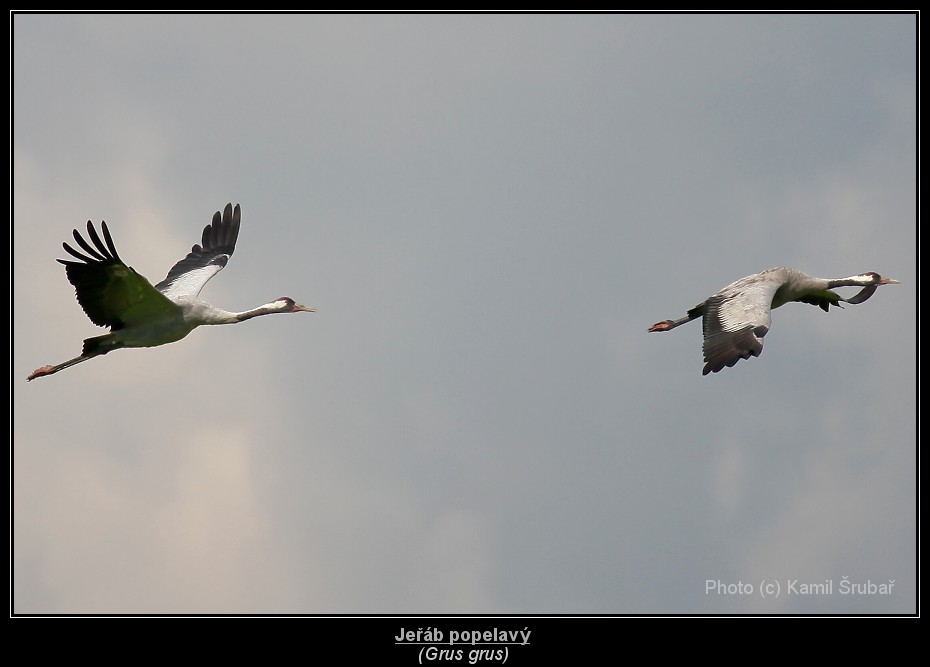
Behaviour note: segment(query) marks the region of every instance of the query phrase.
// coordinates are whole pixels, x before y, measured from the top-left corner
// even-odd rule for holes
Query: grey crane
[[[656,323],[647,330],[653,332],[668,331],[701,316],[703,327],[704,375],[734,366],[739,360],[761,355],[763,340],[771,325],[771,310],[792,301],[807,303],[818,306],[828,313],[830,305],[842,307],[841,303],[858,304],[868,300],[880,285],[899,284],[899,281],[871,272],[840,279],[828,279],[816,278],[793,269],[780,267],[769,269],[734,282],[688,311],[686,317]],[[845,286],[860,286],[864,288],[847,300],[830,289]]]
[[[27,377],[27,381],[52,374],[122,347],[153,347],[181,340],[199,325],[234,324],[257,316],[276,313],[316,312],[311,308],[297,303],[286,296],[244,312],[230,312],[215,307],[197,298],[205,284],[225,266],[235,249],[240,227],[240,206],[229,203],[221,214],[218,210],[203,231],[201,243],[193,246],[191,252],[172,267],[165,279],[154,286],[119,257],[106,223],[101,223],[103,242],[90,220],[87,224],[87,233],[92,245],[75,229],[72,235],[86,255],[63,242],[63,249],[78,260],[56,260],[64,265],[69,282],[75,287],[77,300],[93,324],[110,327],[110,333],[85,339],[81,355],[59,364],[40,367]]]

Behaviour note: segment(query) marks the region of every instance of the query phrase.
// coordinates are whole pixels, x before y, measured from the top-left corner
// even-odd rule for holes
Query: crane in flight
[[[659,321],[647,330],[651,332],[668,331],[701,316],[703,327],[704,375],[734,366],[739,360],[761,355],[763,340],[771,325],[771,310],[792,301],[807,303],[818,306],[828,313],[830,305],[842,307],[841,303],[858,304],[868,300],[880,285],[899,284],[899,280],[883,277],[874,272],[838,279],[816,278],[790,268],[772,268],[736,281],[688,311],[683,319]],[[864,287],[854,297],[844,298],[830,290],[845,286],[859,286]]]
[[[42,366],[27,377],[29,381],[52,374],[122,347],[153,347],[181,340],[199,325],[234,324],[257,316],[276,313],[316,312],[314,308],[302,305],[285,296],[247,311],[230,312],[215,307],[197,298],[205,284],[225,266],[235,249],[240,226],[240,205],[227,204],[222,214],[218,210],[203,231],[201,243],[193,246],[191,252],[172,267],[164,280],[153,286],[147,279],[125,264],[119,256],[105,222],[101,223],[102,241],[90,220],[87,224],[88,243],[76,229],[72,235],[84,254],[63,242],[63,249],[78,260],[56,260],[64,265],[69,282],[75,287],[77,300],[90,320],[96,325],[110,327],[110,333],[85,339],[81,355],[59,364]]]

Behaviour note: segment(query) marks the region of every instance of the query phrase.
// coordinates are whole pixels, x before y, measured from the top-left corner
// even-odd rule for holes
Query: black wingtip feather
[[[235,209],[230,202],[222,212],[216,211],[213,216],[212,222],[203,229],[201,245],[193,245],[192,252],[197,253],[205,251],[222,249],[231,255],[237,241],[240,226],[241,212],[239,204],[235,205]]]
[[[73,230],[73,238],[84,252],[77,250],[66,242],[62,243],[63,250],[81,262],[60,259],[55,260],[67,266],[82,265],[102,263],[123,263],[116,250],[114,242],[105,222],[100,223],[105,243],[101,239],[91,221],[87,221],[87,233],[93,245],[86,240],[77,229]]]
[[[73,237],[83,250],[89,254],[90,256],[99,261],[104,261],[108,258],[98,250],[90,245],[81,235],[76,228],[73,232]],[[88,221],[87,226],[89,236],[99,247],[99,238],[97,238],[95,230],[93,228],[91,221]]]
[[[89,237],[92,241],[105,260],[112,260],[114,259],[98,235],[91,221],[88,221],[87,228]]]
[[[63,242],[62,246],[65,251],[83,262],[89,263],[95,261],[94,259],[83,254],[73,248],[65,242]],[[64,260],[58,259],[57,261],[62,263],[66,265],[72,263],[70,260]]]
[[[214,247],[217,243],[218,229],[222,222],[221,213],[218,211],[214,213],[211,224],[205,226],[202,236],[202,244],[203,248],[209,248]]]
[[[110,254],[113,259],[121,263],[122,261],[117,252],[111,235],[105,221],[101,221],[101,228]]]

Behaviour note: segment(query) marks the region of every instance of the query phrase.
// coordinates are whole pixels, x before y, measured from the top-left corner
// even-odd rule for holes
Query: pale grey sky
[[[916,610],[916,18],[911,15],[16,15],[13,20],[13,611],[21,613],[905,613]],[[102,332],[82,312],[56,259],[74,227],[106,219],[122,258],[154,282],[188,251],[213,213],[230,201],[242,205],[242,228],[235,256],[202,296],[220,307],[240,311],[287,294],[319,312],[198,330],[179,343],[148,350],[122,350],[27,385],[29,371],[78,355],[82,339]],[[699,323],[657,336],[647,326],[685,311],[734,279],[781,264],[829,278],[875,271],[903,280],[860,305],[829,313],[798,303],[777,310],[763,355],[703,378]],[[888,594],[842,594],[844,582],[893,584]],[[706,581],[754,586],[751,595],[709,594]],[[835,582],[832,594],[790,594],[794,585]],[[781,596],[761,596],[763,581],[782,585]]]

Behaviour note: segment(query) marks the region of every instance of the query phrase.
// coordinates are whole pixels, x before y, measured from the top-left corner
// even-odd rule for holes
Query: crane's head
[[[862,303],[872,296],[878,286],[892,284],[900,284],[900,281],[882,276],[875,272],[867,272],[860,275],[849,278],[849,285],[860,285],[864,288],[853,297],[847,299],[843,299],[846,303],[855,304]]]
[[[296,312],[316,312],[314,308],[299,304],[289,297],[280,297],[274,301],[272,305],[279,312],[287,313]]]
[[[900,281],[882,276],[875,272],[867,272],[853,278],[860,281],[863,286],[876,286],[890,284],[900,284]]]

